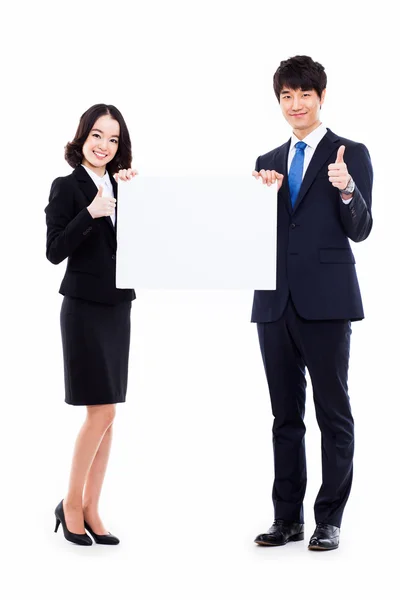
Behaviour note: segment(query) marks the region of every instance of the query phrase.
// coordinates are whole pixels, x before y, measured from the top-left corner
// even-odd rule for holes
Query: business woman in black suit
[[[135,297],[134,290],[116,289],[115,282],[116,259],[116,215],[117,179],[129,180],[137,173],[131,169],[131,143],[128,129],[120,112],[113,105],[97,104],[88,109],[81,117],[74,140],[66,145],[65,158],[74,171],[69,176],[56,178],[51,187],[49,202],[45,210],[47,226],[47,258],[56,265],[68,258],[66,271],[59,291],[64,297],[61,310],[61,328],[64,363],[65,387],[65,401],[71,405],[87,407],[86,419],[76,441],[67,494],[55,509],[56,531],[61,522],[66,540],[82,545],[91,545],[92,541],[85,531],[89,532],[96,542],[109,545],[119,543],[119,539],[110,534],[104,526],[99,515],[98,506],[112,441],[112,425],[115,415],[115,404],[124,402],[127,389],[131,302]]]

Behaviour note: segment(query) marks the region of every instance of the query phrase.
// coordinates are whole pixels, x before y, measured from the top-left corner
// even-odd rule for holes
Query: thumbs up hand
[[[332,185],[340,190],[344,190],[347,186],[351,178],[351,177],[347,169],[347,165],[344,161],[345,146],[343,145],[339,147],[337,154],[336,161],[328,166],[328,174],[329,180],[332,184]]]
[[[94,219],[102,217],[106,217],[112,215],[114,212],[116,204],[116,200],[111,197],[103,196],[103,189],[100,184],[97,194],[90,205],[86,208]]]
[[[343,145],[341,146],[340,146],[337,153],[337,157],[335,163],[335,164],[340,163],[344,163],[343,156],[344,158],[345,146]]]

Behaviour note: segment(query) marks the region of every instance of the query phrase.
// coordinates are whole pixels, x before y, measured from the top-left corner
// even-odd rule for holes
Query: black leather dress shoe
[[[303,524],[290,521],[286,521],[281,519],[276,519],[267,533],[261,534],[254,540],[256,544],[264,546],[280,546],[285,544],[290,541],[300,541],[304,539],[304,526]]]
[[[340,528],[332,525],[322,523],[318,523],[314,532],[310,540],[308,548],[310,550],[330,550],[338,548],[339,542]]]

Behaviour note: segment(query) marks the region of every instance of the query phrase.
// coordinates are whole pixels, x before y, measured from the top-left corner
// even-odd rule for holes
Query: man
[[[278,196],[277,263],[277,285],[275,291],[255,291],[251,322],[257,323],[260,346],[268,383],[274,419],[273,436],[275,475],[273,490],[275,521],[267,533],[259,535],[254,542],[260,545],[280,545],[304,539],[303,503],[306,487],[306,462],[304,441],[305,371],[307,367],[312,382],[317,421],[321,431],[322,445],[322,483],[314,507],[316,528],[307,547],[311,550],[329,550],[337,548],[343,512],[350,492],[352,480],[354,441],[353,422],[347,386],[351,323],[364,317],[362,303],[349,238],[356,243],[367,238],[372,228],[371,195],[373,174],[368,150],[364,145],[337,136],[320,122],[320,110],[325,98],[327,78],[323,66],[306,56],[297,56],[281,62],[272,83],[283,114],[294,131],[287,143],[258,158],[253,175],[269,186],[277,182]]]

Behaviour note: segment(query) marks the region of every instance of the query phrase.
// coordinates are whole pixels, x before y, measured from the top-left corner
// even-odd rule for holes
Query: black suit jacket
[[[134,300],[135,290],[115,288],[115,283],[117,243],[116,238],[116,231],[109,216],[93,219],[87,209],[98,192],[96,185],[82,166],[78,166],[70,175],[55,179],[51,187],[49,202],[45,210],[47,227],[46,257],[54,264],[58,264],[68,257],[66,272],[59,290],[61,294],[107,304],[116,304],[122,301]],[[117,198],[117,184],[111,175],[114,194]]]
[[[297,312],[304,318],[310,320],[343,319],[358,320],[364,317],[362,302],[355,267],[355,261],[348,239],[357,242],[367,239],[372,227],[371,202],[373,173],[369,153],[364,145],[338,136],[329,130],[318,145],[305,174],[295,205],[292,209],[288,184],[287,164],[290,141],[257,159],[255,170],[267,169],[274,170],[284,175],[283,184],[278,194],[277,243],[277,287],[275,291],[255,291],[252,314],[252,322],[270,322],[279,319],[285,308],[290,293]],[[335,162],[338,148],[342,145],[346,146],[344,159],[356,185],[352,200],[348,205],[344,204],[337,189],[328,180],[328,165]]]

